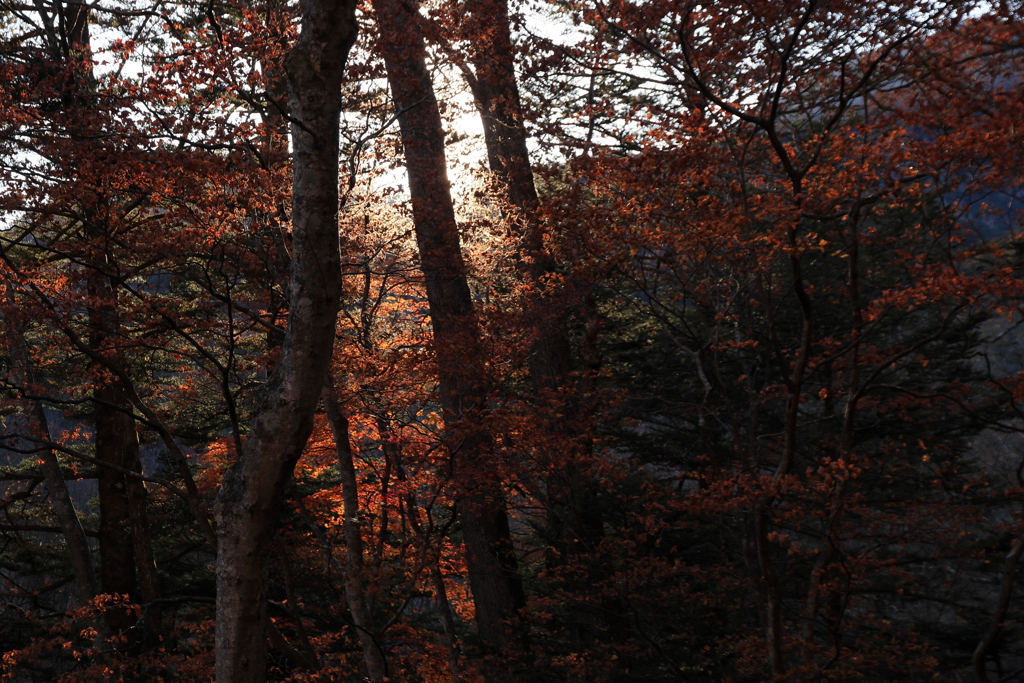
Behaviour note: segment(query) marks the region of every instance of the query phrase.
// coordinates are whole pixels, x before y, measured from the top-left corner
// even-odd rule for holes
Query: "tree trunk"
[[[99,537],[101,589],[104,594],[129,596],[133,601],[137,599],[136,571],[131,506],[129,502],[127,479],[125,474],[106,467],[99,467],[97,473],[100,512]],[[100,461],[122,468],[138,471],[138,444],[134,420],[112,407],[99,402],[117,403],[119,393],[116,387],[108,384],[95,389],[94,396],[98,404],[95,416],[95,457]],[[112,609],[107,612],[107,620],[112,633],[126,633],[135,623],[130,610]]]
[[[57,520],[67,544],[75,579],[75,586],[79,604],[85,605],[100,592],[98,580],[93,566],[91,553],[84,530],[63,476],[58,458],[52,449],[46,448],[40,452],[41,467]],[[15,364],[13,375],[27,392],[34,393],[35,378],[31,365],[28,349],[22,329],[13,329],[12,358]],[[51,440],[48,423],[42,403],[38,400],[28,399],[25,413],[28,418],[30,433],[44,440]]]
[[[338,222],[338,131],[341,101],[340,92],[345,64],[357,33],[354,0],[302,0],[302,33],[286,60],[293,142],[292,249],[288,325],[277,366],[268,382],[264,398],[255,415],[244,451],[226,474],[215,504],[218,540],[217,589],[216,675],[218,683],[261,683],[266,680],[266,591],[269,548],[284,489],[309,435],[332,353],[341,286]]]
[[[536,276],[543,275],[550,264],[544,258],[542,235],[535,214],[538,202],[529,155],[516,76],[507,0],[469,0],[466,4],[464,31],[470,45],[470,55],[475,74],[470,86],[481,115],[490,169],[505,187],[510,204],[523,214],[517,218],[525,223],[524,249],[530,257],[542,257],[531,264],[531,272]]]
[[[145,489],[143,484],[102,466],[97,474],[100,509],[99,543],[101,568],[98,587],[94,578],[79,577],[79,594],[84,595],[88,583],[90,596],[100,592],[127,595],[132,599],[156,600],[155,566],[142,568],[146,574],[147,589],[141,596],[136,589],[136,561],[139,556],[152,558],[145,512]],[[78,66],[68,71],[62,86],[62,104],[69,113],[89,112],[93,107],[92,94],[93,76],[89,25],[91,7],[83,2],[73,0],[53,6],[61,20],[55,27],[40,4],[40,17],[46,27],[46,41],[53,59]],[[103,214],[103,198],[84,197],[83,210],[88,217],[85,224],[96,262],[86,281],[90,297],[87,307],[90,326],[89,346],[123,367],[116,345],[120,332],[116,293],[107,275],[106,226]],[[93,392],[96,407],[94,444],[97,460],[140,472],[139,449],[134,420],[130,413],[130,404],[114,378],[98,363],[94,362],[98,382]],[[55,497],[55,508],[66,535],[78,536],[80,526],[69,497],[65,503],[59,489],[67,490],[62,480],[58,482],[59,466],[55,457],[44,459],[47,479]],[[134,618],[128,610],[112,610],[107,613],[107,623],[113,632],[125,631],[133,625]],[[33,411],[37,423],[45,428],[45,414],[37,401]],[[79,541],[67,537],[73,556],[82,554],[75,546]],[[86,568],[76,566],[76,575],[86,572]],[[71,138],[78,142],[78,134],[72,131]]]
[[[508,216],[520,242],[519,274],[538,295],[526,304],[521,325],[531,333],[529,368],[539,401],[546,396],[560,403],[547,413],[556,415],[543,426],[555,444],[571,439],[552,459],[553,474],[546,480],[548,524],[557,551],[548,555],[554,564],[563,564],[576,554],[592,551],[603,536],[603,516],[577,457],[590,455],[590,440],[580,424],[581,408],[578,393],[569,387],[572,364],[572,350],[561,306],[543,281],[555,271],[553,259],[545,247],[542,227],[537,215],[539,202],[532,171],[517,79],[507,0],[467,0],[463,31],[469,42],[474,75],[470,84],[482,120],[489,167],[507,195],[510,210]],[[593,575],[586,585],[601,578]]]
[[[463,676],[462,666],[459,657],[459,649],[454,620],[443,577],[440,566],[440,557],[431,562],[431,577],[442,626],[445,644],[448,655],[450,673],[452,678],[452,683],[461,683]]]
[[[520,241],[520,275],[537,284],[554,271],[553,260],[545,248],[542,228],[537,216],[539,202],[534,182],[516,75],[507,0],[470,0],[466,5],[464,32],[471,46],[470,53],[475,74],[470,84],[482,120],[489,166],[506,192],[511,211],[510,218]],[[528,311],[527,323],[534,333],[531,349],[531,376],[538,386],[555,389],[566,379],[571,370],[571,349],[562,314],[547,297]]]
[[[350,441],[349,424],[339,405],[332,386],[328,384],[325,388],[323,398],[327,415],[336,445],[342,490],[343,504],[343,531],[345,540],[346,562],[345,586],[346,598],[362,649],[368,677],[372,683],[379,683],[385,678],[387,671],[386,662],[376,638],[371,609],[366,598],[364,575],[363,549],[356,474]]]
[[[149,524],[147,506],[148,492],[144,481],[133,477],[127,477],[125,482],[128,492],[129,516],[138,587],[137,602],[147,606],[143,610],[141,621],[142,630],[148,645],[157,645],[163,627],[163,606],[158,602],[160,591],[156,563],[152,548],[151,529]],[[136,467],[132,470],[143,474],[141,463],[136,457]]]
[[[151,602],[159,597],[146,513],[146,490],[143,483],[111,468],[100,467],[97,474],[100,509],[99,543],[101,588],[103,593],[129,596],[133,602]],[[95,402],[95,457],[102,462],[141,473],[139,444],[135,419],[131,416],[132,404],[127,392],[102,363],[93,363],[99,379],[93,394]],[[124,369],[125,364],[117,347],[121,333],[116,292],[104,272],[106,256],[101,254],[102,263],[89,275],[88,286],[92,305],[87,307],[91,327],[89,344],[110,363]],[[114,609],[107,612],[107,621],[112,633],[127,632],[135,623],[134,615],[128,610]],[[95,227],[90,236],[97,245],[105,240],[102,219],[89,222]],[[159,624],[158,609],[151,612],[146,631],[152,636],[151,627]],[[144,590],[139,590],[139,579],[144,582]]]
[[[146,491],[143,483],[109,468],[99,467],[98,490],[100,506],[99,546],[100,552],[100,589],[103,593],[125,595],[134,601],[152,602],[159,597],[146,513]],[[105,199],[99,196],[83,197],[86,230],[95,262],[85,281],[90,296],[87,311],[90,328],[89,345],[110,364],[122,369],[126,367],[118,347],[121,331],[116,288],[107,274],[117,270],[110,267],[109,238]],[[101,362],[93,362],[97,378],[93,396],[96,408],[94,441],[95,457],[100,461],[141,473],[137,432],[127,392]],[[64,84],[62,102],[70,112],[87,112],[92,109],[92,86],[95,80],[91,63],[90,6],[79,0],[64,3],[59,30],[60,40],[49,37],[52,56],[78,65]],[[125,632],[134,625],[134,615],[128,610],[114,609],[107,612],[107,623],[113,633]],[[158,607],[147,622],[147,633],[160,622]],[[145,586],[141,592],[137,589],[140,576]]]
[[[1018,537],[1015,541],[1012,549],[1007,558],[1003,573],[1001,590],[991,622],[973,653],[972,664],[975,673],[976,683],[989,683],[987,668],[989,654],[1004,627],[1013,592],[1017,570],[1024,547],[1024,538]]]
[[[491,441],[484,431],[469,426],[475,414],[485,409],[489,382],[470,294],[446,168],[443,127],[426,62],[426,53],[415,10],[395,0],[374,0],[373,5],[380,30],[380,48],[398,115],[406,162],[420,262],[425,279],[439,373],[440,400],[449,434],[459,435],[456,476],[468,489],[459,506],[470,581],[480,634],[484,640],[497,649],[522,650],[523,642],[509,626],[525,602],[508,526],[506,505],[494,467],[484,462]]]

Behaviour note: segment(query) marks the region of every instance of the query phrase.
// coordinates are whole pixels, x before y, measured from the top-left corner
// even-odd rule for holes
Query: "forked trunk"
[[[347,57],[357,35],[354,0],[303,0],[301,35],[286,60],[293,145],[292,250],[288,324],[277,365],[268,382],[263,400],[255,414],[243,453],[226,474],[215,505],[218,538],[217,591],[216,675],[218,683],[261,683],[266,680],[266,592],[270,543],[284,490],[312,428],[314,414],[332,353],[341,286],[338,222],[338,146],[342,79]]]

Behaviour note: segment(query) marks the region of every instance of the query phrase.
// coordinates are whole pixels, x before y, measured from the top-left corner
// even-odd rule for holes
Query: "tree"
[[[130,595],[147,604],[159,598],[146,515],[146,487],[134,474],[141,473],[138,441],[128,396],[108,367],[124,369],[115,287],[112,283],[118,268],[110,243],[121,207],[117,207],[118,198],[106,195],[103,188],[72,181],[81,191],[72,202],[62,188],[37,202],[21,202],[19,206],[40,223],[60,221],[62,216],[71,216],[72,229],[81,229],[78,257],[87,271],[82,283],[89,293],[84,303],[89,315],[84,336],[66,327],[71,342],[88,349],[93,361],[96,458],[103,464],[97,472],[100,507],[99,542],[101,569],[99,574],[102,593]],[[32,55],[39,62],[20,74],[28,87],[51,99],[53,109],[43,115],[57,130],[29,136],[31,150],[64,164],[55,174],[88,176],[87,156],[103,148],[86,142],[110,122],[97,110],[89,28],[90,9],[78,3],[58,3],[38,9],[37,23],[46,28],[41,50]],[[129,613],[114,609],[107,613],[110,631],[126,634],[134,621]],[[159,608],[151,610],[146,628],[150,635],[159,630]],[[53,300],[35,288],[36,306],[52,309]],[[40,231],[35,233],[38,253],[52,249]],[[64,509],[62,526],[72,532],[75,526]],[[16,348],[24,346],[24,332],[13,339]],[[8,256],[7,261],[19,279],[25,278]],[[22,373],[31,373],[25,352]],[[45,415],[36,415],[36,425],[45,425]],[[61,486],[51,475],[51,487]]]
[[[222,483],[215,509],[218,538],[218,635],[217,681],[265,681],[267,563],[275,520],[288,479],[312,429],[313,413],[320,396],[331,355],[340,296],[341,272],[338,239],[338,130],[341,106],[340,91],[347,57],[356,39],[355,2],[308,0],[302,4],[303,29],[285,64],[289,77],[289,103],[293,142],[291,277],[289,281],[289,316],[280,356],[244,448]]]
[[[467,563],[481,636],[497,648],[521,649],[520,636],[510,628],[524,602],[511,540],[501,483],[492,470],[496,463],[487,461],[491,435],[470,423],[483,415],[491,383],[471,297],[450,191],[444,153],[444,133],[426,62],[426,53],[416,14],[389,0],[374,2],[384,59],[402,133],[417,240],[434,336],[439,378],[439,399],[449,428],[456,473],[465,493],[460,502],[461,526],[466,543]]]
[[[150,679],[580,680],[914,680],[921,677],[1011,678],[1020,649],[1018,618],[1021,357],[1016,317],[1024,291],[1017,239],[1020,174],[1020,13],[1013,7],[931,3],[602,3],[414,5],[378,0],[364,17],[351,4],[308,1],[300,24],[288,3],[128,6],[57,6],[4,5],[0,23],[0,205],[1,417],[0,571],[5,608],[3,675],[38,680]],[[447,162],[475,144],[487,163],[453,173]],[[353,47],[357,17],[377,32],[373,50]],[[104,530],[89,483],[102,478],[108,503]],[[485,124],[479,141],[457,120],[473,108]],[[460,68],[471,89],[455,93],[448,66]],[[105,560],[93,567],[88,537],[98,537]],[[141,587],[150,564],[160,596]],[[91,33],[89,49],[60,38]]]
[[[929,135],[899,126],[917,116],[912,102],[923,83],[908,76],[906,54],[927,53],[935,36],[900,19],[909,7],[891,5],[869,19],[808,4],[765,7],[597,6],[592,16],[605,41],[614,41],[650,69],[635,81],[664,87],[636,101],[623,124],[642,130],[652,118],[662,127],[641,152],[623,157],[579,158],[570,171],[584,183],[594,218],[574,223],[600,223],[602,231],[583,235],[595,270],[618,259],[625,282],[617,304],[649,310],[656,334],[680,354],[673,364],[688,369],[681,407],[656,420],[645,412],[649,434],[661,429],[687,440],[671,448],[689,454],[673,466],[694,469],[696,485],[708,492],[689,497],[697,514],[702,501],[737,511],[736,525],[773,675],[813,678],[840,668],[855,629],[845,607],[852,600],[839,575],[869,593],[870,573],[850,570],[858,565],[882,574],[885,560],[866,549],[892,543],[900,524],[873,507],[884,495],[916,497],[922,545],[928,528],[970,527],[975,515],[968,500],[947,497],[933,507],[893,483],[900,466],[912,473],[906,444],[886,442],[923,430],[920,449],[940,440],[942,456],[921,454],[950,478],[970,467],[962,458],[953,415],[935,410],[927,420],[913,403],[917,382],[949,382],[958,375],[984,395],[982,377],[972,376],[967,359],[978,350],[970,332],[993,299],[976,309],[975,296],[1017,297],[1011,269],[994,271],[971,267],[988,247],[963,248],[943,216],[940,197],[973,169],[951,167],[948,154],[927,167]],[[790,557],[813,556],[806,588],[793,586],[794,561],[781,557],[780,544]],[[932,31],[950,30],[958,19],[952,8],[937,7],[930,17]],[[901,256],[886,263],[878,250],[898,243]],[[881,658],[872,667],[900,669],[894,658]],[[883,322],[898,312],[904,322],[897,330]],[[619,221],[625,230],[607,235],[607,221]],[[855,462],[856,476],[830,472]],[[949,419],[940,437],[934,418]],[[749,69],[734,68],[741,52]],[[806,473],[794,468],[797,460],[808,462]],[[785,611],[801,616],[785,624]],[[619,75],[614,62],[604,72]]]

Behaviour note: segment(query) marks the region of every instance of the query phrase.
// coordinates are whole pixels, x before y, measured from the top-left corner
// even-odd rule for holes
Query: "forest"
[[[0,682],[751,683],[1024,682],[1024,288],[1024,2],[1011,0],[0,0]]]

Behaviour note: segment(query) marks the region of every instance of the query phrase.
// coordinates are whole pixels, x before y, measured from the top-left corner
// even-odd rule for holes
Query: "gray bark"
[[[289,317],[279,361],[267,385],[265,396],[255,415],[244,451],[226,474],[214,510],[218,539],[216,657],[217,683],[261,683],[266,680],[266,589],[270,543],[284,490],[312,428],[314,414],[332,352],[341,286],[338,222],[338,130],[341,104],[340,91],[347,57],[357,35],[354,0],[302,0],[302,33],[286,60],[293,142],[292,251],[289,291]]]

